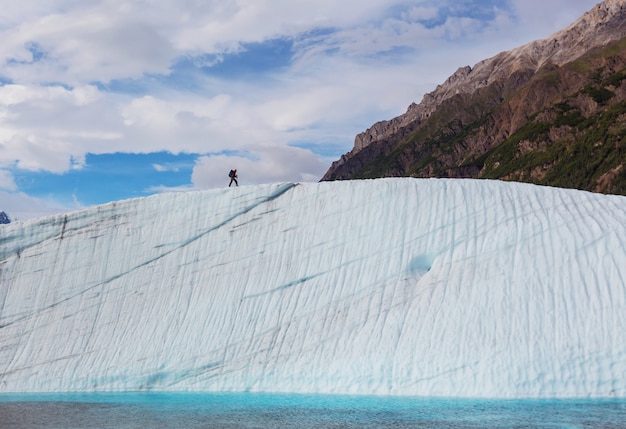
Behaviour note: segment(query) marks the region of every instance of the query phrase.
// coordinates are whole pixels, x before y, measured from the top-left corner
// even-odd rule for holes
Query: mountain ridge
[[[484,165],[469,166],[467,162],[482,156],[500,144],[529,122],[529,117],[539,114],[549,104],[562,102],[562,93],[580,91],[585,85],[576,86],[581,79],[591,83],[597,73],[607,75],[609,70],[613,76],[624,71],[624,47],[618,42],[626,36],[626,8],[624,0],[607,0],[597,5],[568,27],[545,39],[532,42],[481,61],[473,67],[461,67],[441,85],[425,96],[420,104],[411,103],[405,114],[387,121],[378,122],[356,137],[353,149],[332,164],[321,181],[394,176],[501,178],[482,170]],[[434,151],[417,150],[400,152],[400,145],[409,146],[411,138],[417,146],[431,142],[433,146],[441,146],[441,138],[436,138],[436,133],[456,135],[457,141],[451,150],[464,156],[443,168],[429,161]],[[603,49],[608,50],[605,64],[595,65],[594,73],[572,73],[572,64]],[[613,187],[626,193],[626,185],[613,186],[613,181],[602,188],[589,183],[578,188],[602,192]],[[624,100],[621,79],[611,88],[619,94],[611,103]],[[523,97],[512,98],[530,83],[535,85],[535,91],[526,91]],[[540,92],[546,88],[538,88],[538,81],[543,79],[549,91],[550,99]],[[594,102],[594,97],[611,89],[597,88],[587,97]],[[462,140],[462,134],[468,135],[470,140],[481,139],[479,145]],[[449,162],[435,153],[434,157],[442,164]],[[619,165],[612,165],[603,172],[619,169]],[[609,46],[620,46],[615,54]],[[375,164],[386,164],[394,165],[378,168]],[[463,146],[473,146],[469,151]]]

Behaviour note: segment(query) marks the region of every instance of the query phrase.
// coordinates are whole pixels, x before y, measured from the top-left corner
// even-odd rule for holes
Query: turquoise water
[[[568,428],[626,428],[626,400],[482,400],[313,395],[259,394],[177,394],[155,393],[126,393],[122,394],[0,394],[0,429],[21,429],[154,428],[354,428]]]

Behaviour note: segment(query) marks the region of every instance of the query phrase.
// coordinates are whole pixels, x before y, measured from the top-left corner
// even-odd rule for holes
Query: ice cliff
[[[371,181],[268,185],[161,195],[112,203],[72,213],[0,226],[0,392],[159,390],[303,392],[480,397],[626,397],[626,198],[521,184],[471,180],[380,179]]]

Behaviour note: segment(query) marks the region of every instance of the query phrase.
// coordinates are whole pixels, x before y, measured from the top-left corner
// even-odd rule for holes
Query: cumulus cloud
[[[7,167],[13,165],[21,169],[60,172],[66,171],[73,166],[71,159],[83,158],[85,154],[98,146],[92,142],[107,142],[119,140],[121,135],[110,128],[111,122],[106,120],[109,107],[108,102],[97,89],[91,86],[84,86],[70,89],[60,86],[37,86],[18,84],[0,85],[0,109],[4,108],[5,114],[0,116],[0,167]]]
[[[171,60],[176,54],[167,36],[160,31],[157,21],[145,22],[142,14],[132,8],[126,8],[122,2],[72,2],[64,11],[63,5],[59,3],[59,10],[51,13],[24,17],[24,21],[1,32],[3,43],[0,49],[0,63],[5,64],[1,69],[2,75],[16,81],[33,83],[60,82],[72,85],[79,85],[94,81],[107,82],[116,78],[140,77],[146,73],[167,73]]]
[[[12,175],[9,171],[0,169],[0,189],[3,189],[9,191],[13,191],[17,190],[17,185],[16,185]]]
[[[544,33],[546,37],[553,33],[567,26],[580,17],[583,13],[592,8],[595,4],[600,2],[600,0],[557,0],[539,3],[535,1],[512,0],[512,8],[517,21],[522,24],[520,28],[530,27],[533,32],[539,32]]]
[[[70,211],[72,209],[60,205],[55,202],[50,202],[40,199],[32,197],[22,192],[8,192],[0,189],[0,211],[5,211],[9,216],[12,221],[18,221]]]
[[[192,173],[192,182],[196,188],[208,188],[223,187],[228,181],[227,173],[232,169],[238,169],[239,184],[243,185],[291,181],[306,182],[317,181],[327,168],[327,164],[320,160],[319,157],[307,150],[293,147],[282,147],[270,145],[256,145],[237,155],[221,155],[200,157],[197,161]]]
[[[172,152],[196,154],[200,157],[190,180],[196,188],[223,185],[224,166],[235,163],[242,166],[242,182],[255,183],[277,180],[318,180],[335,156],[351,149],[354,135],[380,120],[396,116],[448,77],[455,70],[561,29],[594,5],[596,0],[555,0],[548,3],[535,0],[368,0],[204,0],[124,1],[25,0],[4,4],[0,25],[0,149],[1,184],[6,189],[15,189],[12,169],[61,173],[83,167],[87,154]],[[282,63],[258,65],[254,49],[278,40],[286,47]],[[230,63],[245,57],[249,68],[243,75],[231,74]]]

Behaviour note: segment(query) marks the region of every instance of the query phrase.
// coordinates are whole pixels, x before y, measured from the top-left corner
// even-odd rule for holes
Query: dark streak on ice
[[[248,295],[243,297],[242,300],[244,299],[255,298],[266,295],[271,294],[302,284],[323,274],[324,273],[320,273],[314,275],[308,276],[285,284],[271,290],[260,293]]]
[[[281,186],[277,191],[247,207],[220,223],[185,241],[180,245],[142,263],[125,272],[113,276],[83,290],[76,294],[49,305],[34,313],[28,314],[5,323],[0,324],[1,329],[21,321],[26,320],[38,314],[56,307],[66,302],[74,299],[92,290],[114,281],[138,269],[148,265],[165,257],[172,253],[185,247],[212,232],[221,228],[241,216],[247,213],[263,204],[270,202],[278,198],[290,190],[297,186],[297,183],[288,183]],[[64,219],[63,226],[60,239],[65,231],[65,226],[67,222],[67,215]]]

